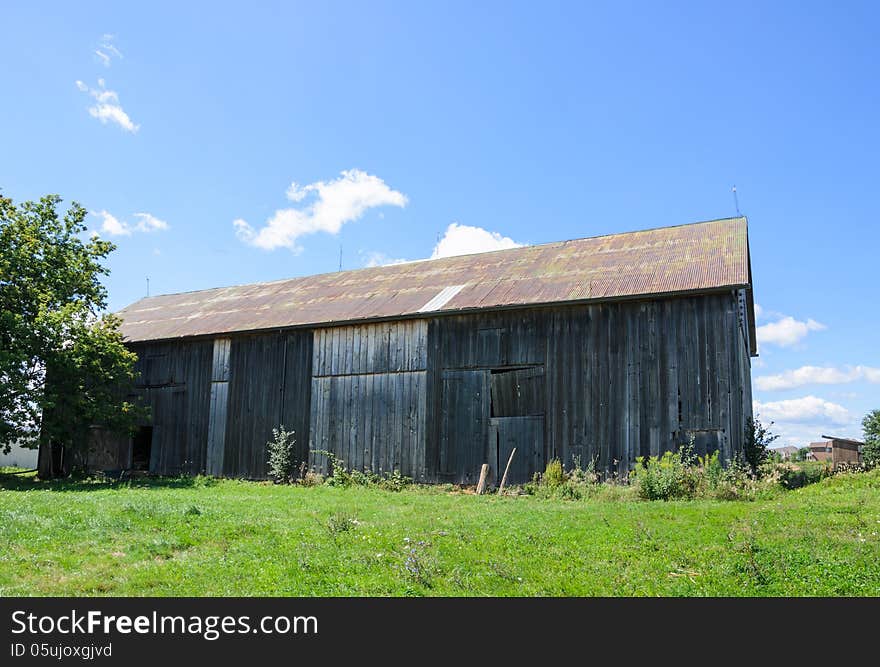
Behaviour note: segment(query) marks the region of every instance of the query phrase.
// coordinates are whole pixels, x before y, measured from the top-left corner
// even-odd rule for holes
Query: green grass
[[[870,473],[841,475],[810,486],[753,502],[687,501],[665,503],[637,501],[627,488],[584,501],[544,500],[528,496],[479,496],[423,487],[396,493],[370,488],[301,487],[205,479],[147,480],[120,485],[91,481],[36,482],[32,477],[0,474],[0,595],[355,595],[523,595],[880,595],[880,469]]]

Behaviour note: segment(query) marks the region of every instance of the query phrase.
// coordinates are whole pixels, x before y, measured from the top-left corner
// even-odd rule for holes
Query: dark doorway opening
[[[149,471],[151,455],[153,434],[153,426],[141,426],[138,430],[133,439],[132,444],[132,470]]]

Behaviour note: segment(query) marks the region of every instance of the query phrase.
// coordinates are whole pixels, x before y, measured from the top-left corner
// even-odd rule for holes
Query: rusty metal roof
[[[734,218],[438,259],[310,276],[278,281],[143,298],[120,311],[123,335],[132,342],[422,315],[479,309],[600,300],[712,290],[750,285],[746,218]]]

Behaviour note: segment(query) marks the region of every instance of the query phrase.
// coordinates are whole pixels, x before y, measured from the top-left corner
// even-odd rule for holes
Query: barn
[[[322,452],[334,452],[348,467],[386,473],[395,470],[423,482],[475,483],[484,462],[496,478],[514,447],[511,481],[523,482],[555,456],[567,464],[592,462],[607,475],[626,472],[640,455],[656,455],[691,441],[700,453],[717,451],[727,460],[742,447],[746,419],[751,416],[750,356],[756,356],[754,311],[746,218],[739,217],[492,252],[145,298],[121,310],[123,335],[139,357],[137,391],[153,415],[131,439],[95,430],[90,453],[92,467],[141,469],[164,475],[197,474],[258,479],[266,477],[266,442],[279,424],[297,433],[296,458],[317,469],[328,465]]]

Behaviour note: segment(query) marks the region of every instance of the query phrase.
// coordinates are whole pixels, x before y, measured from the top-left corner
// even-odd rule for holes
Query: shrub
[[[864,417],[862,423],[864,433],[865,443],[863,450],[863,461],[867,469],[870,469],[880,465],[880,410],[873,410]]]
[[[318,486],[324,483],[324,477],[319,473],[311,470],[305,472],[299,477],[298,483],[303,486],[308,487]]]
[[[591,459],[589,463],[585,466],[581,466],[581,460],[579,456],[575,456],[573,460],[573,466],[568,476],[570,481],[577,484],[588,485],[596,485],[599,481],[599,476],[595,470],[596,464],[596,459]]]
[[[566,480],[566,478],[561,461],[557,458],[552,458],[547,463],[541,481],[545,484],[552,487],[560,487]]]
[[[748,417],[746,421],[744,446],[741,455],[742,460],[749,468],[753,476],[757,477],[763,464],[767,461],[769,454],[769,446],[780,436],[773,434],[770,429],[774,422],[765,427],[757,418]]]
[[[327,531],[334,543],[340,535],[355,529],[360,522],[353,516],[345,513],[335,513],[330,516],[325,525]]]
[[[403,490],[407,487],[412,484],[412,479],[402,475],[399,470],[394,470],[392,474],[379,480],[378,484],[382,489],[394,492],[398,492]]]
[[[272,431],[273,437],[267,444],[268,458],[268,475],[275,483],[289,483],[294,476],[295,464],[294,458],[295,436],[294,431],[287,431],[282,425]]]
[[[584,497],[591,495],[598,484],[598,478],[594,470],[595,466],[593,462],[585,468],[581,466],[580,457],[575,457],[572,469],[566,473],[559,458],[554,458],[546,463],[544,474],[536,473],[531,481],[523,486],[523,491],[527,494],[547,499],[551,498],[567,500],[578,500]]]
[[[640,497],[649,500],[691,499],[696,497],[702,478],[702,471],[698,468],[699,458],[695,456],[691,445],[684,445],[675,453],[667,451],[661,457],[639,457],[635,460],[637,464],[629,477],[636,483]]]
[[[708,495],[719,500],[754,500],[764,492],[778,487],[777,479],[770,475],[766,475],[762,481],[753,476],[747,464],[734,458],[726,468],[722,468],[721,474],[715,479],[712,475],[708,475]]]
[[[806,462],[795,465],[787,464],[776,465],[773,470],[780,486],[788,490],[800,488],[820,481],[826,477],[831,476],[834,472],[831,466],[823,462]]]
[[[316,450],[315,454],[322,454],[328,458],[330,472],[324,482],[331,486],[347,488],[354,486],[375,486],[389,491],[398,492],[412,484],[412,479],[402,475],[399,470],[394,470],[390,475],[382,475],[370,471],[350,470],[346,468],[344,461],[331,452],[323,450]]]

